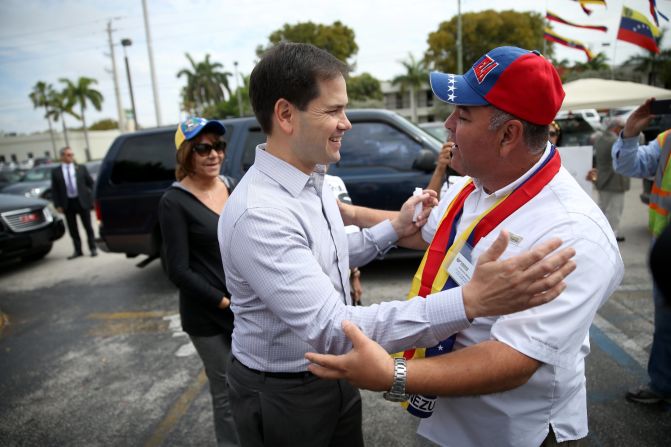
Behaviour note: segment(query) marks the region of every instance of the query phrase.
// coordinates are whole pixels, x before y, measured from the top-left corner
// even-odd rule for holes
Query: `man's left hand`
[[[394,362],[392,358],[380,345],[370,339],[354,324],[348,321],[343,321],[342,326],[343,331],[353,344],[353,349],[345,355],[331,355],[312,353],[306,353],[305,358],[313,363],[308,366],[309,371],[322,379],[346,379],[356,387],[376,391],[388,391],[392,386],[394,374]]]
[[[424,189],[421,196],[412,196],[403,204],[399,213],[395,218],[391,220],[392,225],[397,234],[399,239],[409,236],[417,232],[427,221],[431,211],[438,203],[436,190]],[[413,217],[415,205],[422,202],[422,212],[413,223]]]

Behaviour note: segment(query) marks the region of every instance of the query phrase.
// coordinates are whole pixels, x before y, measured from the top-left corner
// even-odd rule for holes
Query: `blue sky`
[[[329,24],[338,19],[355,30],[358,47],[356,74],[366,71],[381,79],[389,79],[402,71],[400,60],[407,58],[409,52],[420,58],[426,49],[428,33],[436,30],[440,22],[449,19],[457,13],[457,0],[336,0],[254,0],[147,0],[163,125],[175,123],[184,116],[179,110],[179,93],[186,80],[176,78],[176,72],[189,65],[184,55],[186,51],[199,61],[209,52],[212,60],[223,63],[226,70],[233,72],[233,62],[237,60],[240,73],[248,74],[254,66],[256,46],[267,43],[267,36],[285,23],[308,21]],[[128,50],[139,123],[143,128],[156,125],[141,0],[4,0],[0,24],[0,131],[25,133],[47,130],[42,110],[34,110],[28,96],[35,82],[43,80],[61,89],[60,78],[76,79],[85,76],[98,79],[97,87],[105,99],[102,112],[87,110],[87,123],[104,118],[117,118],[106,25],[111,19],[123,107],[130,108],[130,103],[120,40],[129,37],[134,43]],[[614,47],[603,47],[602,43],[615,41],[622,3],[649,16],[647,0],[607,0],[608,7],[594,6],[592,16],[584,15],[578,3],[568,0],[462,0],[462,12],[478,11],[491,8],[544,12],[546,7],[567,20],[587,24],[602,24],[610,27],[607,34],[554,24],[554,28],[561,35],[581,40],[595,52],[604,51],[612,58]],[[644,51],[620,41],[616,48],[616,63]],[[584,53],[556,45],[556,57],[584,61]],[[658,7],[671,18],[671,0],[657,0]],[[73,127],[82,126],[75,118],[67,117],[67,124]],[[662,27],[669,27],[669,22],[661,22]]]

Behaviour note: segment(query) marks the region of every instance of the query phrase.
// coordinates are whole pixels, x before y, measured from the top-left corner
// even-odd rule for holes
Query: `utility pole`
[[[110,50],[110,55],[112,63],[112,72],[114,84],[115,95],[117,107],[118,125],[120,131],[123,132],[125,129],[125,122],[123,112],[123,106],[121,100],[118,77],[117,74],[114,46],[112,35],[112,31],[111,19],[107,24],[108,39]]]
[[[234,61],[234,71],[236,82],[236,93],[238,105],[239,112],[239,116],[242,117],[243,115],[243,107],[240,88],[239,85],[238,68],[237,70],[238,65],[238,61]]]
[[[135,131],[139,130],[138,120],[137,115],[134,98],[131,76],[126,48],[127,47],[132,45],[131,39],[126,38],[121,40],[121,42],[124,53],[125,64],[130,97],[135,129]]]
[[[458,10],[457,33],[457,72],[459,75],[463,74],[463,59],[462,36],[462,27],[461,4],[461,0],[458,0]]]
[[[148,16],[148,12],[146,2],[146,0],[142,0],[143,11],[147,45],[151,77],[156,119],[156,126],[162,126],[161,117],[159,99],[155,68],[153,54],[151,37]]]

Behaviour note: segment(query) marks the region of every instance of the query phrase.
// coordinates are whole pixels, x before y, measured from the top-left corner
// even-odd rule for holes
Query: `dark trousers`
[[[65,215],[69,233],[74,245],[74,249],[76,253],[82,253],[81,241],[78,229],[77,220],[77,216],[79,216],[85,229],[87,236],[89,249],[92,253],[96,251],[95,238],[91,220],[91,211],[87,209],[83,209],[80,204],[78,198],[69,198],[67,207],[65,210]]]
[[[234,419],[242,447],[259,447],[263,446],[284,447],[309,447],[332,446],[352,447],[363,446],[361,398],[358,390],[344,380],[334,381],[323,380],[311,375],[295,378],[274,378],[249,370],[236,359],[231,359],[229,370],[229,393]]]

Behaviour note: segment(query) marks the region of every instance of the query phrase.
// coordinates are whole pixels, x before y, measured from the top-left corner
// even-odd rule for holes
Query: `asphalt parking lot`
[[[178,324],[176,292],[156,261],[143,269],[134,266],[140,259],[130,260],[121,255],[103,253],[96,258],[85,257],[66,262],[72,248],[66,235],[45,259],[31,264],[5,265],[0,269],[0,311],[7,321],[0,331],[0,446],[197,446],[214,445],[209,395],[201,362]],[[591,331],[592,351],[587,363],[590,446],[666,446],[671,438],[671,413],[660,407],[648,408],[626,402],[622,396],[627,389],[645,380],[645,367],[652,331],[651,291],[645,260],[648,243],[645,208],[638,200],[639,181],[633,181],[634,189],[628,193],[622,233],[628,238],[621,248],[626,267],[624,283],[599,313]],[[364,392],[364,435],[368,446],[430,446],[415,435],[416,420],[376,393]],[[376,263],[363,269],[364,301],[370,303],[403,298],[418,260],[398,260]]]

